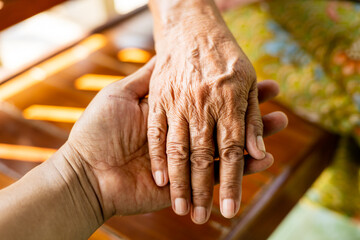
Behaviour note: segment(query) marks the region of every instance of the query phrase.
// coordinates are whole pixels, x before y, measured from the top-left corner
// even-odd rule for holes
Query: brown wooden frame
[[[30,17],[61,3],[65,2],[67,0],[2,0],[3,5],[0,11],[0,31],[13,25]]]

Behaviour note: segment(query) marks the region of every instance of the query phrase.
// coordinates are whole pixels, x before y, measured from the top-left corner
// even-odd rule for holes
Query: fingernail
[[[195,207],[194,210],[194,219],[196,223],[203,223],[207,220],[206,219],[207,216],[205,207]]]
[[[162,186],[164,183],[164,175],[162,171],[158,170],[156,171],[155,172],[155,181],[158,186]]]
[[[183,198],[176,198],[175,201],[175,212],[180,215],[183,215],[187,213],[187,203],[185,199]]]
[[[265,153],[266,153],[265,145],[263,139],[263,137],[261,136],[257,136],[257,146],[259,150]]]
[[[233,199],[224,199],[222,203],[222,212],[224,217],[228,218],[232,218],[235,214],[235,203]]]

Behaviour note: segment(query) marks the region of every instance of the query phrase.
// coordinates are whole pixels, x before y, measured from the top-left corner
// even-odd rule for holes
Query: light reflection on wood
[[[85,59],[88,55],[97,50],[105,46],[107,41],[103,35],[99,34],[94,34],[86,39],[76,46],[67,50],[48,60],[40,64],[35,68],[33,68],[5,83],[0,86],[0,101],[6,100],[16,94],[44,80],[48,77],[65,69],[81,60]]]
[[[86,74],[76,80],[74,84],[76,89],[82,90],[95,91],[99,91],[106,86],[116,81],[120,80],[124,78],[124,76],[101,75],[99,74]]]
[[[85,109],[86,108],[65,107],[61,106],[41,105],[31,105],[30,107],[26,108],[23,112],[23,114],[24,118],[34,120],[41,120],[46,121],[61,122],[72,123],[76,122],[81,115]]]
[[[30,162],[42,162],[46,160],[58,150],[56,149],[48,148],[34,147],[30,146],[16,145],[6,144],[0,143],[0,158],[10,160],[18,160]]]
[[[145,63],[148,62],[151,58],[151,53],[150,53],[147,51],[141,49],[135,48],[127,48],[120,50],[117,55],[119,60],[123,62],[141,63]]]

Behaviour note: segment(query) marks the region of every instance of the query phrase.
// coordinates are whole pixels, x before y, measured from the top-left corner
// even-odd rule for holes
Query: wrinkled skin
[[[147,93],[154,60],[134,74],[105,88],[95,97],[79,120],[75,123],[65,147],[67,159],[72,165],[85,170],[87,177],[99,200],[105,220],[116,214],[121,215],[137,214],[159,210],[170,205],[170,196],[169,187],[158,187],[152,177],[146,135],[148,111],[147,100],[143,98]],[[284,128],[286,124],[286,118],[283,114],[275,112],[264,117],[265,134],[272,134]],[[245,174],[253,173],[265,169],[271,165],[273,160],[272,155],[267,155],[266,159],[261,161],[249,158],[245,170]],[[259,87],[262,93],[259,100],[264,101],[276,95],[278,90],[277,85],[273,82],[266,82]]]
[[[214,165],[215,153],[218,152],[220,160],[220,209],[223,216],[233,218],[239,210],[241,199],[241,187],[244,168],[244,152],[245,148],[253,158],[261,160],[267,155],[263,140],[263,129],[257,96],[256,74],[251,64],[224,23],[214,3],[208,0],[194,1],[173,1],[167,6],[164,0],[152,0],[150,5],[155,19],[155,37],[157,60],[150,86],[148,136],[153,175],[158,186],[165,186],[169,181],[173,210],[180,215],[186,215],[190,210],[192,219],[197,223],[204,223],[209,218],[212,204]]]

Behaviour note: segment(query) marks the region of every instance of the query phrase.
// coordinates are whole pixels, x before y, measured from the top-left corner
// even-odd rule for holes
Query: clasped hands
[[[247,145],[248,151],[257,153],[258,160],[248,155],[243,158],[242,142],[238,147],[230,147],[228,151],[223,144],[232,143],[244,135],[244,127],[228,120],[217,130],[217,134],[212,135],[212,130],[202,131],[202,127],[208,129],[205,121],[199,125],[194,124],[194,130],[198,133],[195,139],[204,144],[203,135],[212,143],[214,152],[207,155],[200,154],[195,157],[187,158],[197,150],[193,147],[179,150],[182,155],[175,163],[168,158],[177,151],[167,149],[168,157],[164,159],[150,158],[159,155],[153,155],[155,148],[150,144],[150,154],[149,156],[147,132],[152,140],[157,137],[152,127],[154,123],[149,102],[156,96],[150,96],[149,100],[145,98],[149,90],[149,85],[156,84],[154,80],[158,75],[153,74],[154,64],[158,65],[158,60],[152,59],[149,63],[132,75],[108,86],[99,92],[73,127],[68,140],[60,150],[62,154],[76,172],[85,172],[89,186],[84,188],[94,190],[100,209],[95,210],[101,212],[104,221],[115,215],[130,215],[155,211],[172,205],[177,214],[185,215],[193,205],[191,217],[195,223],[205,223],[210,215],[214,179],[220,177],[221,199],[232,197],[236,200],[236,205],[231,214],[222,212],[227,217],[234,216],[239,207],[242,176],[264,170],[272,164],[273,158],[271,154],[256,150],[256,141]],[[264,116],[260,120],[264,125],[264,136],[270,135],[284,128],[287,122],[286,116],[279,112],[274,112]],[[258,97],[254,94],[253,102],[263,102],[277,95],[279,86],[273,81],[264,81],[258,84]],[[160,134],[168,131],[167,142],[179,143],[189,141],[189,132],[184,126],[178,125],[176,129],[170,124],[169,129],[159,130]],[[164,180],[157,186],[153,177],[158,178],[156,172],[160,166],[165,173],[167,161],[169,167],[170,185]],[[206,208],[206,212],[199,221],[196,216],[196,203],[203,203]],[[179,211],[176,205],[176,200],[179,196],[185,199],[187,206]],[[220,161],[213,161],[210,156],[216,158],[215,147],[216,138],[220,149]],[[229,98],[230,105],[224,103],[224,109],[228,109],[238,100]],[[159,142],[165,147],[165,142],[166,135],[162,135]],[[227,117],[235,117],[235,112],[228,112]],[[172,121],[177,116],[179,121],[185,119],[178,115],[174,115]],[[172,174],[176,174],[176,179],[172,180]],[[181,181],[189,185],[180,185]],[[199,184],[200,188],[193,188]],[[244,109],[241,113],[246,114]],[[253,149],[249,147],[252,143]],[[150,120],[148,125],[148,115]],[[168,179],[164,174],[164,179]],[[197,158],[200,162],[196,163]],[[255,140],[248,135],[250,139]]]
[[[272,154],[266,152],[263,138],[285,128],[288,119],[282,112],[274,112],[261,117],[258,104],[278,95],[278,85],[273,81],[264,81],[258,84],[251,64],[227,28],[212,0],[187,1],[179,0],[150,0],[149,4],[154,16],[154,33],[157,56],[135,73],[106,87],[96,95],[72,129],[67,141],[52,157],[32,170],[17,182],[0,191],[0,239],[86,239],[109,218],[115,215],[129,215],[155,211],[170,206],[180,215],[191,213],[192,220],[198,224],[205,223],[210,217],[214,184],[220,183],[220,209],[223,216],[231,219],[240,209],[242,176],[267,169],[273,162]],[[245,150],[250,154],[244,155]]]

